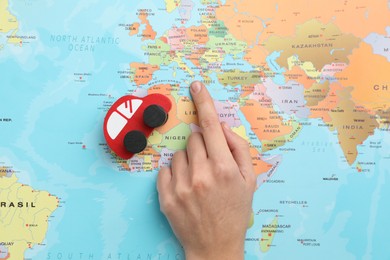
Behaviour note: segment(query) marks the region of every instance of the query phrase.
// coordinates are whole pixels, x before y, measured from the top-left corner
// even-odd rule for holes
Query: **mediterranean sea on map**
[[[203,81],[213,97],[219,118],[230,126],[233,131],[249,142],[257,183],[251,224],[247,231],[244,259],[390,259],[390,125],[390,3],[386,0],[309,1],[187,0],[69,1],[0,0],[0,260],[40,259],[185,259],[184,253],[159,208],[156,187],[156,177],[161,166],[168,166],[175,151],[185,149],[188,136],[199,129],[195,108],[189,93],[189,84],[195,80]],[[120,159],[108,147],[103,135],[103,120],[110,106],[120,97],[130,94],[142,97],[154,93],[166,94],[172,104],[167,123],[152,133],[146,149],[129,160]]]

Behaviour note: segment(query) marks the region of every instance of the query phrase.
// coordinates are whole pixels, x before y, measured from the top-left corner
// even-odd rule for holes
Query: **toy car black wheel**
[[[136,154],[134,153],[139,153],[143,151],[146,147],[147,145],[147,141],[146,137],[142,132],[138,131],[131,131],[127,133],[124,138],[124,144],[125,148],[127,151]]]
[[[161,126],[165,124],[167,120],[168,116],[164,109],[161,106],[157,105],[149,105],[144,111],[143,116],[143,120],[145,124],[149,127],[153,128]]]

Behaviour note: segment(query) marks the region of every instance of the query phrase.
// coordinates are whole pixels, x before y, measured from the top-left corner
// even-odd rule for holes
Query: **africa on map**
[[[174,152],[185,149],[190,133],[199,130],[196,111],[188,86],[195,80],[202,81],[211,93],[220,121],[228,124],[233,131],[248,141],[257,180],[252,217],[245,241],[245,259],[388,259],[390,234],[390,109],[390,3],[385,0],[306,1],[194,0],[139,0],[110,2],[94,1],[63,1],[1,0],[0,8],[0,260],[40,259],[184,259],[184,253],[159,208],[155,180],[160,167],[169,165]],[[108,148],[103,135],[103,122],[106,112],[117,99],[129,94],[141,97],[156,93],[167,96],[172,104],[167,123],[153,132],[144,151],[127,160],[120,159]]]

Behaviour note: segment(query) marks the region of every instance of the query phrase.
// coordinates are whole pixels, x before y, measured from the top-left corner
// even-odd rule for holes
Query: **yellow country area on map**
[[[236,127],[232,127],[231,130],[238,135],[244,139],[249,142],[250,141],[248,136],[247,135],[245,127],[243,125]]]
[[[19,44],[21,40],[17,38],[11,36],[15,36],[18,28],[18,22],[15,16],[10,13],[8,7],[9,9],[8,4],[9,6],[8,0],[3,0],[1,1],[0,2],[0,33],[7,33],[13,31],[10,38],[9,38],[8,42],[14,44]]]
[[[268,225],[263,226],[262,231],[261,230],[262,237],[259,244],[260,244],[260,248],[263,253],[268,252],[272,243],[277,229],[278,223],[278,218],[276,215],[272,222]]]
[[[181,0],[165,0],[167,12],[169,13],[173,11],[181,4]]]
[[[150,136],[149,135],[148,141],[151,146],[160,144],[162,140],[162,135],[157,131],[153,131]]]
[[[17,178],[14,173],[11,177],[0,177],[0,243],[3,243],[8,250],[9,256],[8,260],[15,260],[24,259],[24,253],[26,249],[31,248],[36,244],[40,243],[44,240],[48,227],[48,218],[58,206],[58,198],[45,191],[40,191],[34,190],[29,186],[17,182]]]
[[[321,72],[317,70],[314,66],[312,62],[309,61],[301,62],[298,57],[294,55],[294,56],[289,57],[287,60],[288,65],[288,69],[291,70],[294,66],[298,66],[305,72],[308,77],[313,78],[318,78],[317,82],[318,81],[320,81],[319,78],[319,77],[321,74]]]

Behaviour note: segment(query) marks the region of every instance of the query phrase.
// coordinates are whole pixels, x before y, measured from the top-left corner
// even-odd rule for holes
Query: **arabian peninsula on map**
[[[189,84],[195,80],[203,81],[213,97],[219,118],[250,143],[250,150],[257,179],[252,218],[245,242],[245,259],[389,259],[390,223],[390,89],[390,3],[386,0],[304,1],[192,0],[70,1],[0,0],[0,260],[34,259],[184,259],[183,251],[160,211],[155,186],[159,167],[169,165],[174,152],[185,148],[190,133],[199,130],[196,111],[189,92]],[[112,153],[104,140],[102,126],[107,109],[120,97],[129,94],[142,97],[154,93],[166,95],[172,104],[167,123],[152,133],[146,149],[129,160],[121,160]]]

